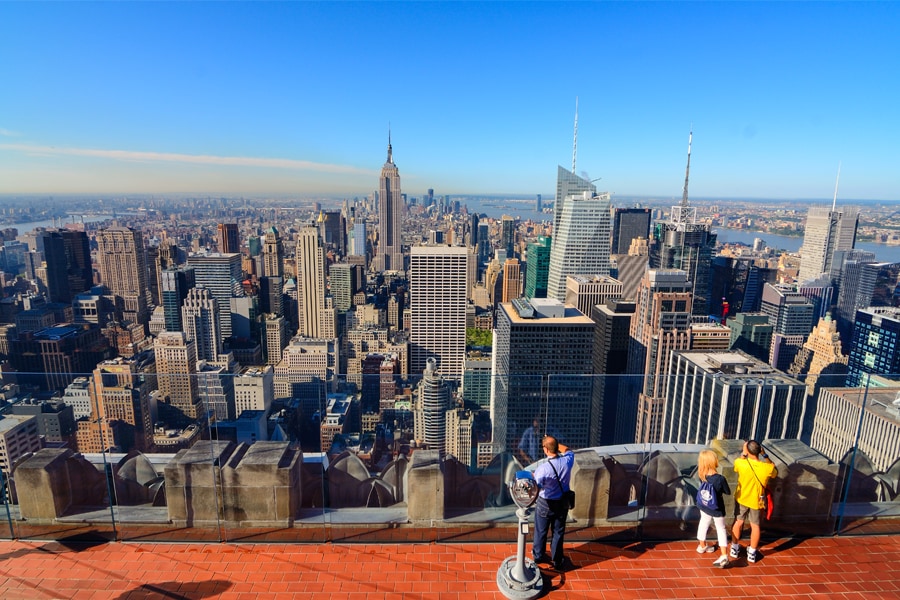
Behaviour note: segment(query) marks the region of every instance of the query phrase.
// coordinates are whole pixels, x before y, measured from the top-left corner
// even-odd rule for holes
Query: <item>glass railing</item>
[[[775,510],[763,528],[768,535],[791,536],[900,532],[900,376],[865,377],[859,387],[843,387],[844,374],[794,378],[780,373],[731,372],[725,367],[713,374],[684,369],[662,381],[642,377],[564,374],[499,377],[477,372],[462,384],[434,378],[380,373],[334,377],[326,381],[300,376],[291,378],[260,368],[236,375],[217,371],[178,377],[111,369],[79,375],[4,374],[0,429],[5,441],[0,459],[0,539],[234,542],[506,541],[514,537],[515,509],[506,485],[520,469],[534,469],[543,456],[540,439],[549,433],[577,452],[572,482],[579,500],[570,515],[569,540],[642,540],[690,538],[696,525],[697,459],[700,449],[713,448],[733,492],[738,484],[733,467],[746,439],[759,439],[779,472],[769,486]],[[54,390],[42,389],[40,381],[69,383]]]

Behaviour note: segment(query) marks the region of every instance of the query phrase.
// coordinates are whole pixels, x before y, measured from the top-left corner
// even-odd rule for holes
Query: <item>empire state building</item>
[[[382,169],[380,179],[378,209],[378,240],[376,256],[376,270],[383,271],[404,271],[401,230],[403,210],[399,171],[392,158],[392,150],[389,133],[387,160]]]

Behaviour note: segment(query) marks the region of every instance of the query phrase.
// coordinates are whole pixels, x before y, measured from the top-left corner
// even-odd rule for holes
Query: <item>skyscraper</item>
[[[165,323],[165,330],[173,332],[182,331],[182,317],[181,308],[189,290],[195,286],[194,270],[188,267],[163,269],[160,273],[161,277],[160,281]]]
[[[564,202],[561,213],[556,218],[559,226],[554,231],[551,249],[548,279],[548,298],[565,301],[566,275],[593,275],[608,276],[610,265],[610,193],[597,194],[585,191],[578,195],[569,195]]]
[[[691,289],[693,296],[692,310],[694,315],[704,316],[709,314],[710,306],[712,259],[714,254],[717,235],[711,232],[710,224],[697,222],[696,207],[690,207],[688,197],[688,187],[692,133],[689,140],[686,174],[681,205],[672,207],[670,221],[658,224],[655,230],[650,255],[650,267],[656,269],[678,269],[686,272],[689,280],[692,284]]]
[[[151,383],[144,379],[136,362],[119,357],[99,363],[93,373],[90,383],[90,393],[98,414],[94,416],[107,422],[120,421],[119,432],[125,443],[119,450],[126,452],[132,448],[129,444],[140,451],[147,452],[153,450],[153,426],[158,417],[156,401],[150,394]]]
[[[221,253],[240,253],[240,236],[237,223],[219,223],[217,226],[217,235],[218,251]]]
[[[518,259],[514,258],[507,258],[504,264],[503,272],[502,295],[502,302],[510,302],[511,300],[520,296],[520,267]]]
[[[591,317],[596,325],[594,340],[593,371],[593,390],[592,413],[599,415],[592,423],[592,434],[591,445],[607,445],[633,442],[633,420],[628,436],[623,439],[616,439],[618,412],[619,391],[627,369],[630,321],[637,307],[633,300],[610,299],[605,304],[594,306]]]
[[[651,443],[659,438],[669,356],[672,350],[688,350],[690,345],[691,303],[691,285],[686,272],[679,270],[651,270],[646,272],[639,288],[636,301],[637,309],[631,320],[628,365],[628,373],[642,376],[639,380],[629,378],[628,385],[619,390],[624,396],[620,406],[618,422],[627,428],[629,423],[635,423],[635,443]]]
[[[822,207],[811,207],[808,213],[803,244],[800,250],[801,262],[798,278],[801,282],[819,277],[823,273],[832,274],[835,252],[854,249],[859,217],[859,210],[852,206],[837,211],[833,205],[832,208]]]
[[[769,365],[739,352],[692,352],[677,351],[672,354],[672,372],[665,399],[660,436],[652,441],[659,443],[707,444],[712,439],[797,439],[810,433],[804,431],[804,418],[807,412],[806,390],[803,383],[774,369]]]
[[[164,419],[172,425],[185,426],[197,420],[201,416],[202,404],[198,394],[196,345],[182,332],[162,332],[154,342],[158,387],[165,405],[160,407]]]
[[[335,338],[334,316],[329,317],[326,313],[326,304],[325,295],[326,285],[324,252],[318,230],[314,225],[306,225],[299,231],[296,253],[299,327],[298,335],[310,338]],[[334,314],[334,308],[329,309]]]
[[[614,208],[612,236],[612,254],[627,254],[632,240],[639,237],[649,239],[651,220],[651,208]]]
[[[261,276],[266,277],[283,277],[283,245],[279,233],[275,227],[271,226],[266,231],[262,243],[262,271]]]
[[[777,285],[765,284],[760,311],[769,317],[769,322],[773,327],[773,337],[768,362],[778,370],[786,371],[811,332],[815,321],[815,305],[813,301],[800,294],[794,286],[781,284]]]
[[[148,299],[149,293],[145,246],[141,232],[128,227],[110,227],[99,231],[97,238],[98,245],[97,258],[102,282],[115,297],[117,319],[145,325],[149,320]]]
[[[241,259],[240,254],[208,253],[210,254],[196,254],[188,258],[188,265],[194,269],[196,285],[205,287],[216,300],[219,307],[220,331],[223,341],[233,336],[231,308],[231,298],[236,297],[243,297]]]
[[[198,360],[218,361],[222,351],[221,336],[219,330],[220,324],[218,303],[206,287],[196,287],[189,290],[181,308],[183,329],[189,341],[193,341],[196,346]]]
[[[506,258],[517,258],[516,245],[516,236],[517,222],[515,218],[507,215],[503,215],[500,222],[501,226],[501,232],[500,247],[506,250]]]
[[[84,231],[78,231],[65,229],[60,231],[63,239],[66,255],[69,289],[70,293],[73,297],[80,293],[90,290],[93,285],[93,279],[89,239]]]
[[[857,310],[848,363],[847,387],[867,386],[871,375],[880,375],[895,380],[900,380],[900,308],[890,307],[872,307]]]
[[[555,236],[560,227],[560,220],[566,201],[569,196],[582,196],[584,192],[588,192],[591,196],[596,193],[596,187],[589,181],[575,174],[573,160],[573,171],[570,172],[561,166],[558,166],[556,198],[555,196],[553,234]]]
[[[526,258],[527,264],[524,294],[525,298],[547,298],[547,286],[549,271],[551,244],[551,236],[539,236],[535,242],[527,245]]]
[[[592,362],[594,323],[588,317],[556,300],[547,299],[520,300],[499,304],[493,344],[493,386],[491,400],[491,414],[495,451],[515,450],[525,429],[537,418],[566,443],[576,448],[590,445],[592,427],[600,416],[592,413]]]
[[[410,343],[411,361],[410,368],[413,373],[424,372],[428,357],[436,357],[445,378],[459,380],[462,375],[465,361],[468,251],[465,247],[423,246],[411,248],[409,280],[411,317]]]
[[[450,407],[450,393],[449,388],[437,371],[438,367],[436,359],[431,357],[426,360],[426,366],[417,390],[417,403],[414,424],[414,433],[417,439],[424,441],[429,449],[438,450],[443,455],[445,451],[446,429],[446,414]]]
[[[376,252],[376,271],[404,271],[404,266],[402,248],[402,221],[404,209],[399,172],[392,159],[392,149],[389,133],[387,160],[382,169],[379,186],[378,211],[378,244]]]
[[[623,284],[612,277],[606,276],[569,275],[566,279],[566,286],[565,303],[574,306],[581,312],[587,316],[591,316],[593,307],[599,304],[605,304],[607,300],[614,298],[622,298]]]
[[[67,254],[64,240],[60,232],[47,230],[39,233],[39,237],[42,238],[44,259],[46,266],[45,284],[47,288],[48,301],[53,302],[69,303],[73,300],[69,287]]]

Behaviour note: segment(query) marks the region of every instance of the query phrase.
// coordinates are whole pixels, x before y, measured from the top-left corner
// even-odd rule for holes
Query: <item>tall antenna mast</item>
[[[838,191],[839,178],[840,176],[841,162],[839,162],[839,167],[838,169],[836,181],[833,201],[832,212],[835,212],[836,208],[836,199]]]
[[[689,143],[687,157],[687,162],[685,180],[684,184],[682,201],[681,205],[683,209],[688,207],[688,186],[692,140],[692,123],[691,128],[689,135]]]
[[[577,144],[578,117],[578,97],[576,96],[575,118],[574,123],[574,132],[573,149],[572,172],[573,174],[576,173],[576,166]]]

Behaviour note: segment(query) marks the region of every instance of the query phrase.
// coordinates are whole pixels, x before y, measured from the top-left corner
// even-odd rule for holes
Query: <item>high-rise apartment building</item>
[[[566,275],[591,275],[608,276],[610,267],[610,193],[594,194],[582,191],[581,195],[569,195],[563,204],[562,213],[557,217],[558,228],[554,228],[548,277],[548,298],[564,301],[566,290]]]
[[[128,452],[132,447],[142,452],[153,451],[153,428],[158,418],[156,397],[151,395],[151,384],[143,378],[139,365],[136,361],[120,358],[99,362],[89,383],[93,409],[93,421],[104,422],[120,421],[118,434],[120,451]],[[98,428],[97,435],[102,435],[102,431]]]
[[[217,226],[217,244],[218,252],[223,253],[240,253],[241,249],[241,243],[239,231],[237,223],[219,223]]]
[[[318,230],[313,224],[302,227],[298,235],[296,254],[299,328],[298,335],[313,338],[335,338],[335,309],[326,305],[326,291],[325,258]]]
[[[518,300],[498,306],[492,353],[494,379],[491,400],[492,437],[496,452],[516,450],[523,432],[537,417],[553,433],[573,448],[590,446],[592,426],[600,418],[592,410],[592,363],[594,324],[590,318],[556,300],[546,299]]]
[[[550,236],[539,236],[535,242],[527,245],[526,250],[526,258],[527,264],[523,297],[530,298],[547,298],[547,286],[549,274],[550,254],[552,240]]]
[[[389,135],[387,155],[387,160],[382,169],[379,181],[378,214],[378,243],[376,251],[376,271],[404,271],[404,265],[402,247],[402,221],[404,210],[404,202],[401,192],[401,185],[399,171],[392,158],[392,148]]]
[[[212,297],[216,299],[219,309],[220,332],[224,341],[233,336],[231,305],[231,299],[235,297],[243,297],[241,259],[240,254],[209,253],[192,255],[188,259],[188,266],[194,269],[195,282],[196,286],[202,286],[208,289]]]
[[[648,239],[634,238],[626,254],[619,254],[611,257],[611,274],[622,283],[622,297],[632,300],[636,297],[639,285],[649,265],[649,244]],[[616,269],[613,273],[613,263]]]
[[[202,403],[198,391],[196,346],[193,341],[189,341],[184,332],[163,332],[156,339],[154,345],[158,387],[164,406],[160,406],[161,417],[171,425],[185,426],[197,421],[202,411]]]
[[[628,373],[642,376],[638,379],[628,379],[628,384],[619,391],[624,394],[625,402],[620,404],[619,422],[626,426],[633,416],[635,425],[635,443],[649,443],[659,439],[663,404],[667,380],[669,356],[672,351],[690,349],[691,336],[690,327],[692,318],[691,305],[692,300],[691,285],[687,273],[681,270],[658,270],[652,269],[647,271],[640,285],[636,301],[636,311],[632,318],[630,330]]]
[[[502,215],[500,222],[500,248],[506,250],[506,258],[517,258],[516,232],[517,228],[517,222],[515,218],[507,215]]]
[[[108,288],[115,298],[117,319],[145,325],[149,320],[148,302],[150,293],[144,241],[140,231],[127,227],[110,227],[99,231],[96,237],[98,245],[97,258],[102,283]]]
[[[512,299],[520,297],[520,279],[521,277],[519,259],[515,258],[507,258],[504,264],[502,286],[502,302],[510,302]]]
[[[329,271],[329,288],[334,301],[335,308],[339,312],[346,312],[352,307],[352,298],[356,291],[354,287],[355,265],[351,265],[347,263],[338,263],[330,266]]]
[[[217,361],[222,353],[222,339],[219,329],[220,323],[218,303],[206,287],[196,287],[189,290],[181,308],[183,330],[188,340],[195,342],[198,360]]]
[[[811,207],[808,212],[803,244],[800,250],[801,262],[798,278],[801,282],[819,277],[823,273],[832,274],[835,252],[854,249],[859,217],[859,209],[854,207],[846,207],[840,210],[824,207]]]
[[[627,254],[633,240],[637,238],[649,239],[652,211],[648,208],[615,208],[613,215],[612,240],[612,254]]]
[[[413,373],[424,372],[428,358],[436,358],[444,377],[456,380],[461,378],[465,361],[468,251],[465,247],[429,246],[411,248],[409,276],[411,320],[410,327],[411,368]]]
[[[423,441],[429,449],[438,450],[443,455],[445,451],[447,420],[446,414],[450,408],[450,394],[449,387],[438,372],[438,363],[433,357],[427,359],[425,369],[417,389],[416,406],[414,413],[414,434],[417,440]]]

